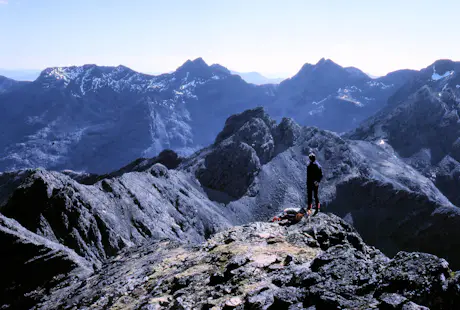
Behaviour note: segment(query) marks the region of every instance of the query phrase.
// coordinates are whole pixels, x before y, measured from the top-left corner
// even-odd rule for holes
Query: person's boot
[[[309,204],[309,205],[307,209],[307,215],[310,216],[312,212],[312,204]]]
[[[315,213],[312,215],[317,215],[320,211],[320,203],[317,203]]]

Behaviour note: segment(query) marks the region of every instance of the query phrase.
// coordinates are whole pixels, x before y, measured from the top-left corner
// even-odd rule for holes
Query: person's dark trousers
[[[317,209],[320,203],[318,195],[318,190],[319,186],[315,186],[314,184],[308,184],[307,187],[308,206],[308,209],[310,209],[312,205],[313,201],[313,194],[314,196]]]

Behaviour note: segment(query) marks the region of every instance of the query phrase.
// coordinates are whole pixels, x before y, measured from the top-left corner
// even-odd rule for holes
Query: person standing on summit
[[[307,190],[307,214],[310,215],[312,211],[313,196],[314,196],[316,205],[316,209],[314,215],[316,215],[320,210],[320,201],[318,195],[319,185],[321,181],[323,176],[322,169],[321,165],[316,161],[316,157],[314,153],[310,153],[309,156],[310,161],[307,166],[306,186]],[[303,207],[299,212],[298,216],[295,218],[300,219],[306,213]]]
[[[307,188],[308,206],[307,211],[310,215],[312,209],[313,195],[314,195],[316,205],[315,216],[320,210],[320,201],[318,195],[319,185],[321,181],[323,176],[322,169],[321,165],[316,161],[316,157],[314,153],[310,153],[309,156],[310,161],[307,167],[307,180],[306,182]]]

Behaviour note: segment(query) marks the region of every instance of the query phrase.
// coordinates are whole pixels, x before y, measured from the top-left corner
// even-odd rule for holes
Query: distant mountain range
[[[1,69],[0,67],[0,75],[14,80],[21,81],[34,81],[40,76],[41,70],[21,70]],[[246,82],[258,85],[267,84],[279,84],[284,78],[268,78],[257,72],[242,72],[231,71],[231,73],[241,76]],[[145,74],[154,75],[160,75],[163,73],[155,72],[148,72]]]
[[[256,85],[271,84],[278,84],[285,79],[281,78],[268,78],[257,72],[247,72],[243,73],[234,71],[231,71],[232,74],[235,74],[241,76],[246,82],[251,83]]]
[[[351,67],[343,68],[329,59],[321,59],[317,64],[305,64],[297,74],[279,84],[254,85],[220,65],[208,65],[202,58],[186,62],[174,72],[155,76],[138,73],[124,66],[112,67],[102,67],[94,65],[45,69],[34,82],[19,82],[9,79],[0,79],[0,171],[28,167],[44,167],[56,169],[70,169],[101,173],[111,171],[139,157],[152,157],[164,149],[171,148],[183,155],[190,154],[200,148],[211,144],[226,118],[245,109],[262,106],[278,121],[289,116],[302,125],[316,126],[341,133],[356,128],[360,123],[386,106],[401,94],[413,92],[421,85],[429,82],[425,75],[433,66],[420,71],[400,70],[374,80],[358,69]],[[444,66],[436,66],[436,78],[445,78]]]
[[[0,67],[0,76],[2,76],[19,81],[34,81],[39,76],[41,71],[39,70],[17,70],[1,69]]]

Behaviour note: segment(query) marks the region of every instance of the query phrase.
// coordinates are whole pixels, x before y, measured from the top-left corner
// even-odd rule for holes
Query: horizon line
[[[402,68],[382,74],[375,74],[371,72],[366,72],[358,67],[356,66],[343,66],[329,58],[323,57],[315,63],[309,62],[305,62],[296,72],[292,74],[277,72],[273,73],[250,70],[240,70],[230,69],[220,63],[213,63],[211,64],[206,62],[203,57],[198,57],[194,59],[190,58],[184,61],[174,69],[169,70],[165,72],[155,72],[147,70],[138,70],[126,65],[121,64],[111,65],[101,65],[94,63],[74,64],[70,65],[52,66],[46,66],[41,69],[23,68],[6,68],[0,67],[0,71],[11,71],[15,72],[20,71],[30,71],[38,73],[41,73],[46,70],[52,68],[60,68],[81,67],[89,65],[93,65],[99,67],[117,67],[122,66],[139,73],[150,75],[156,75],[169,74],[176,71],[176,70],[189,61],[193,62],[200,59],[204,61],[208,66],[217,65],[223,66],[230,71],[241,74],[256,73],[260,74],[266,78],[275,79],[281,78],[286,79],[296,75],[306,65],[316,65],[323,60],[328,60],[338,65],[343,68],[354,68],[358,69],[370,77],[382,77],[387,75],[390,73],[402,70],[412,70],[419,71],[429,67],[439,61],[448,60],[446,61],[459,62],[449,58],[440,58],[435,60],[428,65],[420,68]]]

